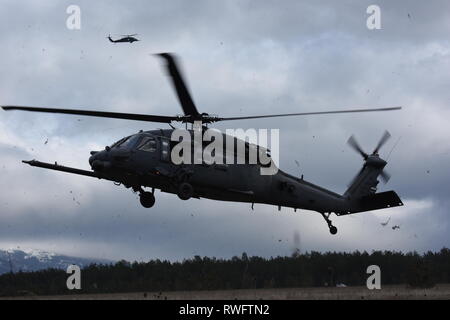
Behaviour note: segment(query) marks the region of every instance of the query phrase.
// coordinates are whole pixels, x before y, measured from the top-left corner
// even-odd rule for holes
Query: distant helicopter
[[[252,203],[260,203],[296,209],[305,209],[319,212],[327,223],[331,234],[337,234],[337,229],[328,217],[334,212],[337,216],[404,205],[394,191],[376,193],[379,175],[386,183],[390,176],[383,170],[387,162],[379,157],[378,151],[391,135],[386,131],[371,154],[365,153],[352,135],[347,143],[364,158],[364,165],[343,195],[338,194],[294,176],[279,170],[273,175],[260,175],[260,169],[266,164],[209,164],[204,162],[200,164],[174,164],[170,155],[175,142],[170,138],[175,129],[170,123],[177,122],[192,124],[189,134],[195,134],[195,130],[205,130],[207,125],[215,122],[278,117],[399,110],[400,107],[309,112],[235,117],[220,117],[198,112],[177,65],[175,57],[167,52],[158,55],[166,61],[165,66],[185,115],[174,116],[154,115],[83,110],[14,106],[1,106],[5,110],[19,110],[112,118],[163,123],[169,124],[173,129],[164,129],[144,131],[125,137],[101,151],[92,151],[89,161],[92,171],[74,168],[32,160],[23,162],[33,166],[86,176],[109,180],[139,193],[142,206],[149,208],[155,204],[154,190],[159,189],[163,192],[177,194],[180,199],[185,200],[192,198],[207,198],[217,200]],[[198,120],[203,124],[200,129],[193,126]],[[144,190],[145,186],[151,188],[151,192]],[[244,142],[247,153],[248,142]],[[224,139],[231,136],[223,135]]]
[[[125,42],[132,43],[140,40],[134,37],[135,36],[138,34],[133,34],[131,35],[122,35],[122,38],[116,39],[118,40],[113,40],[110,35],[106,38],[108,38],[110,42],[116,43]]]

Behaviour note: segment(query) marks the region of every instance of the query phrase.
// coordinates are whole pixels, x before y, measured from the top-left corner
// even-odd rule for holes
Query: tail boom
[[[386,192],[376,193],[363,196],[359,198],[348,200],[349,201],[347,210],[342,212],[336,212],[337,216],[352,214],[356,213],[395,207],[403,206],[403,203],[395,191],[388,191]]]

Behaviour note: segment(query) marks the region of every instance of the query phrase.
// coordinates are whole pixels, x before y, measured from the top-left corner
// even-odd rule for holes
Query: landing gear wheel
[[[337,228],[336,227],[331,225],[329,228],[330,233],[334,235],[335,234],[337,233]]]
[[[329,228],[330,233],[333,235],[335,235],[337,232],[338,231],[336,227],[332,225],[332,221],[329,219],[329,215],[330,217],[331,213],[321,213],[321,214],[327,223]]]
[[[178,194],[177,192],[178,197],[182,200],[186,200],[190,199],[193,195],[194,190],[193,189],[192,185],[186,182],[182,182],[178,187]]]
[[[153,193],[149,192],[141,192],[140,195],[140,202],[142,206],[146,208],[150,208],[154,205],[155,201],[155,197],[154,197]]]

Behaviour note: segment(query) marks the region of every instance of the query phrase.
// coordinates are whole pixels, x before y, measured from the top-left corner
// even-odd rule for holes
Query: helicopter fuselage
[[[188,181],[195,191],[193,197],[227,201],[270,204],[282,207],[300,208],[323,212],[340,211],[344,212],[349,204],[348,200],[340,195],[310,183],[301,178],[295,177],[279,170],[273,175],[261,175],[260,168],[262,164],[206,164],[173,164],[171,160],[171,130],[153,130],[139,133],[123,139],[102,151],[92,153],[89,162],[94,171],[98,172],[106,178],[119,182],[128,187],[139,188],[140,186],[158,189],[164,192],[177,194],[177,185],[183,181]]]

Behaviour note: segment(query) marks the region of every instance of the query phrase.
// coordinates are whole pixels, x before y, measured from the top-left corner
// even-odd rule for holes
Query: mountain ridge
[[[52,268],[66,270],[69,265],[73,264],[78,265],[81,269],[91,264],[110,264],[115,262],[111,260],[92,258],[84,258],[64,255],[37,249],[10,249],[4,250],[0,249],[0,275],[11,272],[15,273],[20,272],[30,272]]]

